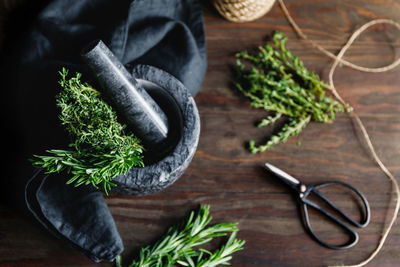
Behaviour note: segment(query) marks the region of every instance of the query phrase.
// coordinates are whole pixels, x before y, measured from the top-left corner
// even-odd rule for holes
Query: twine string
[[[346,103],[335,88],[333,80],[333,76],[337,66],[340,63],[354,69],[365,72],[376,73],[388,71],[397,67],[400,63],[400,58],[396,59],[390,64],[386,66],[375,68],[369,68],[357,65],[342,58],[346,52],[351,46],[354,41],[366,30],[373,25],[382,24],[390,24],[400,30],[400,24],[392,20],[386,19],[377,19],[369,21],[363,25],[352,34],[345,45],[341,49],[339,53],[335,55],[306,36],[291,16],[283,1],[284,0],[278,0],[281,7],[286,17],[293,28],[300,37],[310,43],[313,47],[334,60],[329,72],[329,79],[330,89],[335,97],[343,104],[346,105]],[[385,228],[377,246],[371,254],[366,259],[359,263],[354,265],[347,265],[347,267],[360,267],[365,265],[371,261],[379,252],[382,248],[395,222],[398,215],[400,204],[400,193],[399,186],[395,178],[392,174],[386,167],[378,156],[366,129],[360,118],[352,107],[349,114],[355,119],[370,152],[374,160],[380,168],[391,181],[396,195],[396,205],[390,222],[387,228]]]

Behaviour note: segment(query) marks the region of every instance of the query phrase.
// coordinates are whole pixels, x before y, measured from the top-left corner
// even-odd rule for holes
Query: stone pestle
[[[124,118],[128,125],[142,141],[145,147],[153,148],[158,146],[166,140],[168,133],[168,121],[167,117],[163,111],[159,106],[130,73],[126,69],[123,64],[119,61],[109,48],[100,40],[90,44],[83,52],[82,56],[84,60],[90,67],[100,83],[104,92],[110,99],[113,103],[113,105]]]

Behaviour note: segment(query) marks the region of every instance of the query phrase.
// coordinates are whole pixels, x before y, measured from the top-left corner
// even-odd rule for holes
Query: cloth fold
[[[52,0],[41,10],[25,35],[18,38],[18,43],[8,43],[2,52],[1,75],[3,96],[0,105],[4,116],[3,121],[9,128],[4,137],[7,141],[4,150],[12,160],[5,167],[4,174],[0,182],[10,190],[1,196],[16,208],[30,213],[51,233],[70,244],[95,261],[112,260],[124,249],[115,224],[100,192],[87,187],[76,188],[65,184],[68,174],[56,174],[46,175],[43,170],[35,170],[28,160],[35,154],[44,154],[46,149],[66,148],[70,140],[61,126],[57,116],[59,112],[55,103],[55,95],[60,91],[58,71],[63,67],[83,74],[82,79],[90,83],[94,86],[98,86],[87,66],[80,60],[80,52],[91,40],[102,39],[123,64],[131,67],[137,64],[143,64],[155,66],[175,76],[187,87],[193,96],[198,92],[206,72],[206,49],[202,15],[198,0],[122,0],[118,1],[100,0]]]
[[[37,220],[51,233],[60,239],[66,241],[71,245],[79,250],[94,261],[99,263],[102,259],[113,261],[116,256],[122,252],[123,248],[122,240],[119,235],[114,221],[105,203],[101,192],[96,190],[89,186],[82,186],[78,188],[64,185],[68,178],[58,174],[45,174],[43,169],[38,169],[26,185],[25,192],[25,197],[27,206]]]

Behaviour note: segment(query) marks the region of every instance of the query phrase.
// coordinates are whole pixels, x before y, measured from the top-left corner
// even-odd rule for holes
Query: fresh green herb
[[[275,145],[281,142],[285,142],[290,136],[297,136],[307,125],[312,120],[325,123],[333,122],[336,112],[348,111],[348,106],[344,107],[341,103],[326,95],[325,90],[330,89],[329,85],[325,83],[314,73],[306,69],[302,61],[291,53],[285,46],[287,39],[281,32],[276,32],[273,36],[273,40],[274,46],[267,43],[264,47],[260,46],[258,54],[253,55],[245,51],[237,54],[238,79],[235,84],[238,90],[251,100],[251,106],[274,112],[274,115],[268,117],[260,122],[258,127],[271,125],[283,116],[288,117],[288,121],[277,134],[272,136],[265,144],[256,146],[255,141],[250,141],[249,146],[252,153],[263,152]],[[251,68],[246,68],[240,59],[246,60],[252,64]]]
[[[99,92],[86,83],[80,82],[81,74],[77,73],[75,77],[67,79],[68,72],[64,67],[60,73],[61,77],[60,84],[63,89],[56,97],[56,102],[61,111],[59,118],[74,142],[69,145],[72,150],[57,150],[55,149],[46,151],[51,155],[41,156],[35,155],[32,161],[34,166],[45,168],[48,173],[58,173],[64,171],[73,175],[67,184],[75,183],[75,186],[86,185],[90,184],[97,188],[100,183],[106,194],[115,184],[110,181],[115,177],[125,173],[133,166],[143,166],[142,156],[141,155],[143,150],[139,140],[132,134],[125,133],[126,126],[119,123],[116,114],[109,105],[102,100]]]
[[[183,266],[212,267],[220,265],[229,265],[233,253],[243,249],[245,241],[236,239],[236,235],[238,230],[236,223],[222,223],[211,226],[207,226],[213,218],[209,214],[209,205],[201,205],[197,214],[192,211],[186,223],[170,228],[165,236],[152,247],[149,246],[141,249],[140,254],[140,259],[131,263],[129,267],[161,267]],[[194,248],[209,242],[216,237],[225,236],[230,233],[231,234],[226,243],[214,252],[209,251],[203,248]],[[122,265],[120,257],[116,259],[116,267],[121,267]]]

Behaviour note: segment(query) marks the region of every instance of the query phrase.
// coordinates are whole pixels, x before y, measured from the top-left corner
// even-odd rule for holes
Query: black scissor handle
[[[357,233],[346,224],[340,219],[330,213],[311,200],[307,199],[307,197],[311,192],[320,198],[329,205],[331,209],[336,211],[338,213],[349,222],[354,225],[361,228],[367,226],[369,222],[370,218],[370,209],[369,204],[364,195],[358,190],[354,187],[348,184],[340,182],[328,182],[313,186],[308,186],[306,191],[302,195],[300,199],[302,203],[304,223],[305,227],[311,236],[318,242],[322,245],[329,248],[334,249],[344,249],[349,248],[353,246],[357,243],[359,238]],[[341,185],[347,187],[356,193],[361,199],[363,203],[365,211],[364,219],[360,222],[358,222],[345,213],[328,199],[321,193],[316,189],[324,187],[331,185]],[[308,212],[308,206],[309,206],[320,212],[342,228],[347,232],[350,238],[347,242],[341,245],[335,245],[329,244],[321,240],[313,231],[310,222]]]
[[[308,203],[303,203],[303,213],[304,223],[305,227],[309,233],[317,242],[326,247],[332,249],[345,249],[353,247],[358,242],[359,238],[358,234],[339,219],[333,216],[329,213],[322,209],[318,206],[318,208],[313,206]],[[347,242],[341,245],[336,245],[327,243],[322,240],[316,235],[312,229],[309,218],[308,213],[307,205],[308,207],[308,205],[316,209],[322,213],[327,216],[336,223],[346,230],[347,233],[350,238]]]
[[[358,189],[353,186],[349,184],[337,181],[333,181],[335,182],[328,182],[319,184],[314,186],[311,190],[311,191],[326,202],[331,208],[337,212],[342,216],[349,222],[355,226],[361,228],[365,227],[369,224],[370,220],[370,207],[368,202],[366,198]],[[345,213],[338,207],[328,199],[320,192],[317,189],[325,187],[332,185],[340,185],[348,188],[359,196],[363,204],[364,210],[364,214],[363,219],[359,222],[355,220],[347,214]]]

